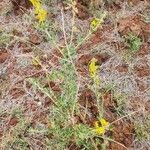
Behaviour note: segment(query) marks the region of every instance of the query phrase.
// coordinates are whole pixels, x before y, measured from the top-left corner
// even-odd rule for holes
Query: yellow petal
[[[101,135],[105,133],[105,127],[99,127],[95,129],[95,131],[96,133]]]
[[[37,4],[40,4],[40,0],[30,0],[30,1],[35,8]]]
[[[37,2],[35,5],[35,11],[37,15],[42,8],[41,7],[41,6],[40,2]]]
[[[30,2],[31,2],[34,7],[36,2],[35,0],[34,0],[30,0]]]
[[[38,13],[37,17],[39,21],[40,22],[41,22],[45,21],[47,13],[44,9],[40,8],[38,11]]]
[[[97,59],[93,58],[92,58],[90,63],[89,66],[89,70],[91,77],[95,77],[95,76],[97,72],[98,66],[96,65]]]
[[[109,125],[109,122],[108,122],[103,118],[100,119],[101,125],[105,127]]]
[[[91,28],[93,29],[97,28],[100,24],[101,23],[100,20],[101,19],[95,18],[91,21]]]

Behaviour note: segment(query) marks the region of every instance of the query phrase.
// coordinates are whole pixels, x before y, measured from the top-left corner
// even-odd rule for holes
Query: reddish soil
[[[5,52],[1,51],[0,54],[0,63],[4,63],[9,57],[10,56],[8,52]]]
[[[90,15],[89,12],[89,10],[83,5],[79,3],[77,3],[77,8],[78,10],[77,17],[82,20],[88,19]]]
[[[24,91],[18,88],[14,88],[10,90],[10,94],[12,97],[12,99],[16,99],[23,96],[25,93]]]
[[[25,12],[24,11],[32,6],[30,1],[28,0],[11,0],[11,1],[13,5],[13,10],[16,15],[20,14],[21,12]]]
[[[133,137],[134,131],[134,127],[130,122],[124,121],[119,121],[113,125],[115,126],[112,131],[112,136],[114,140],[115,138],[115,141],[116,141],[122,144],[122,145],[117,144],[119,143],[114,143],[114,142],[110,143],[107,149],[110,150],[126,150],[127,148],[131,148],[131,146],[134,140],[134,135]],[[121,146],[123,145],[126,147]]]
[[[131,32],[135,33],[135,34],[140,36],[144,42],[147,42],[149,40],[150,28],[150,24],[143,21],[143,18],[140,16],[137,15],[135,16],[128,17],[123,19],[118,22],[118,27],[119,31],[121,34],[122,35],[126,35]]]
[[[138,56],[142,57],[149,54],[150,52],[150,48],[149,50],[150,44],[150,43],[146,43],[142,45],[138,53]]]
[[[138,88],[139,91],[142,92],[143,92],[147,89],[148,89],[149,86],[144,84],[144,82],[143,82],[138,79],[136,81]]]
[[[116,67],[116,70],[120,72],[124,72],[127,73],[128,71],[128,65],[124,63],[124,64],[121,65]]]
[[[141,66],[136,66],[135,69],[135,73],[138,77],[142,77],[149,76],[150,74],[150,67],[149,66],[145,66],[139,67]]]
[[[60,87],[58,86],[59,85],[54,82],[52,81],[51,80],[49,84],[51,88],[55,93],[60,93],[61,91]]]
[[[103,42],[107,40],[109,38],[105,36],[106,31],[107,32],[111,32],[112,31],[112,27],[111,25],[107,25],[103,27],[98,29],[92,36],[89,40],[79,47],[78,51],[76,51],[80,54],[83,54],[89,52],[91,49],[92,48],[98,44]]]
[[[19,47],[22,51],[23,53],[27,53],[32,52],[32,48],[27,45],[26,43],[20,42],[19,43]]]
[[[29,39],[30,42],[36,45],[40,44],[42,41],[42,40],[39,35],[35,34],[30,34]]]
[[[93,122],[96,121],[98,113],[98,110],[96,106],[96,100],[95,102],[96,98],[95,95],[90,89],[86,88],[86,89],[82,91],[80,96],[79,98],[79,102],[82,107],[80,111],[81,111],[81,118],[82,118],[81,120],[86,124],[90,124],[90,126],[93,126]],[[85,112],[88,111],[88,113]]]

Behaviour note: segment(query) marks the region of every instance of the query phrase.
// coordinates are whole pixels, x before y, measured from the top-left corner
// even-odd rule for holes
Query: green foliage
[[[50,90],[46,87],[43,87],[45,86],[41,84],[38,79],[30,78],[27,80],[30,84],[31,83],[34,88],[39,90],[47,96],[51,98],[52,91]]]
[[[51,138],[49,142],[52,143],[50,144],[54,146],[52,147],[56,147],[56,149],[64,150],[68,145],[70,142],[71,138],[73,135],[73,129],[71,127],[63,128],[59,126],[61,125],[55,124],[54,124],[52,128],[49,129],[49,133],[52,134],[53,138]]]
[[[93,133],[89,127],[83,124],[79,124],[74,127],[75,132],[75,136],[76,142],[78,146],[87,145],[87,143],[89,143],[90,136],[91,138],[93,135]]]
[[[114,92],[113,96],[114,94],[114,98],[116,101],[117,107],[115,109],[118,114],[122,116],[125,115],[125,104],[127,97],[127,95],[120,93]]]
[[[128,48],[129,46],[129,50],[131,53],[135,53],[139,51],[141,44],[142,46],[142,41],[141,40],[137,35],[133,33],[129,33],[125,38]]]
[[[49,119],[50,127],[48,133],[52,135],[52,138],[47,140],[48,143],[52,143],[47,147],[52,148],[50,145],[52,145],[57,149],[63,150],[68,147],[68,146],[73,138],[74,143],[79,147],[84,145],[84,147],[90,150],[94,149],[93,148],[91,141],[89,140],[93,135],[93,133],[90,128],[86,125],[82,124],[76,125],[71,121],[74,116],[79,112],[78,105],[78,99],[77,94],[78,96],[77,76],[76,71],[74,65],[70,59],[75,55],[75,51],[73,47],[70,47],[69,51],[68,53],[68,49],[64,49],[66,53],[63,55],[67,58],[64,61],[63,58],[60,62],[61,64],[61,68],[56,70],[56,69],[52,70],[49,74],[47,80],[58,81],[63,83],[59,85],[61,89],[61,94],[57,96],[53,95],[56,99],[55,98],[55,103],[56,105],[51,106],[49,110],[51,115],[50,115]],[[47,96],[52,98],[52,94],[51,90],[47,88],[46,88],[41,84],[39,79],[28,78],[30,79],[26,80],[36,89],[39,90]]]

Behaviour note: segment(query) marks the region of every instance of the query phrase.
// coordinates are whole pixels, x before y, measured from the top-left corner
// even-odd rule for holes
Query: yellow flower
[[[34,7],[35,7],[35,11],[37,15],[38,14],[40,10],[41,8],[42,10],[41,3],[39,2],[37,2]]]
[[[44,9],[40,8],[38,11],[37,18],[38,19],[40,23],[45,21],[47,13]]]
[[[100,121],[101,125],[106,127],[107,126],[109,125],[109,121],[108,123],[104,118],[102,118],[98,121]]]
[[[45,10],[41,7],[41,3],[40,0],[30,0],[35,9],[35,11],[37,15],[37,19],[38,19],[40,23],[44,21],[45,21],[47,13],[46,10]]]
[[[40,2],[40,0],[30,0],[30,1],[35,8],[38,2],[39,4]]]
[[[31,2],[34,7],[36,2],[34,1],[36,0],[30,0],[30,2]]]
[[[101,22],[100,23],[100,19],[96,18],[92,18],[94,19],[90,22],[92,23],[90,24],[92,29],[94,30],[99,26]]]
[[[98,66],[96,65],[97,59],[93,58],[92,57],[90,64],[89,65],[89,69],[90,75],[93,79],[95,77],[97,72]]]
[[[102,135],[106,132],[107,128],[108,124],[109,126],[109,122],[107,122],[104,118],[99,119],[101,120],[95,122],[95,132],[100,135]]]
[[[95,129],[96,133],[99,133],[97,134],[101,135],[105,133],[105,127],[99,127]]]
[[[96,30],[97,28],[97,27],[101,26],[101,25],[104,21],[105,17],[106,19],[107,13],[108,12],[103,12],[103,15],[102,13],[101,18],[93,18],[93,20],[92,20],[90,25],[93,30]]]

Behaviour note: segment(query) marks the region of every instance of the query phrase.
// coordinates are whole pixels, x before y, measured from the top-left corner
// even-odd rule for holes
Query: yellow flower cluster
[[[89,67],[90,76],[93,78],[95,77],[97,72],[98,66],[96,65],[97,59],[93,58],[92,58],[90,62]]]
[[[101,120],[95,122],[95,132],[100,135],[103,135],[106,131],[109,124],[109,122],[108,122],[103,118],[99,119]]]
[[[35,9],[37,15],[37,19],[38,19],[40,23],[45,21],[47,13],[46,10],[45,10],[42,8],[40,0],[30,0]]]
[[[98,75],[97,74],[97,70],[99,66],[97,64],[96,66],[97,59],[93,58],[92,58],[89,64],[89,67],[90,77],[95,81],[93,82],[97,84],[95,85],[99,85],[100,84],[100,80]]]

